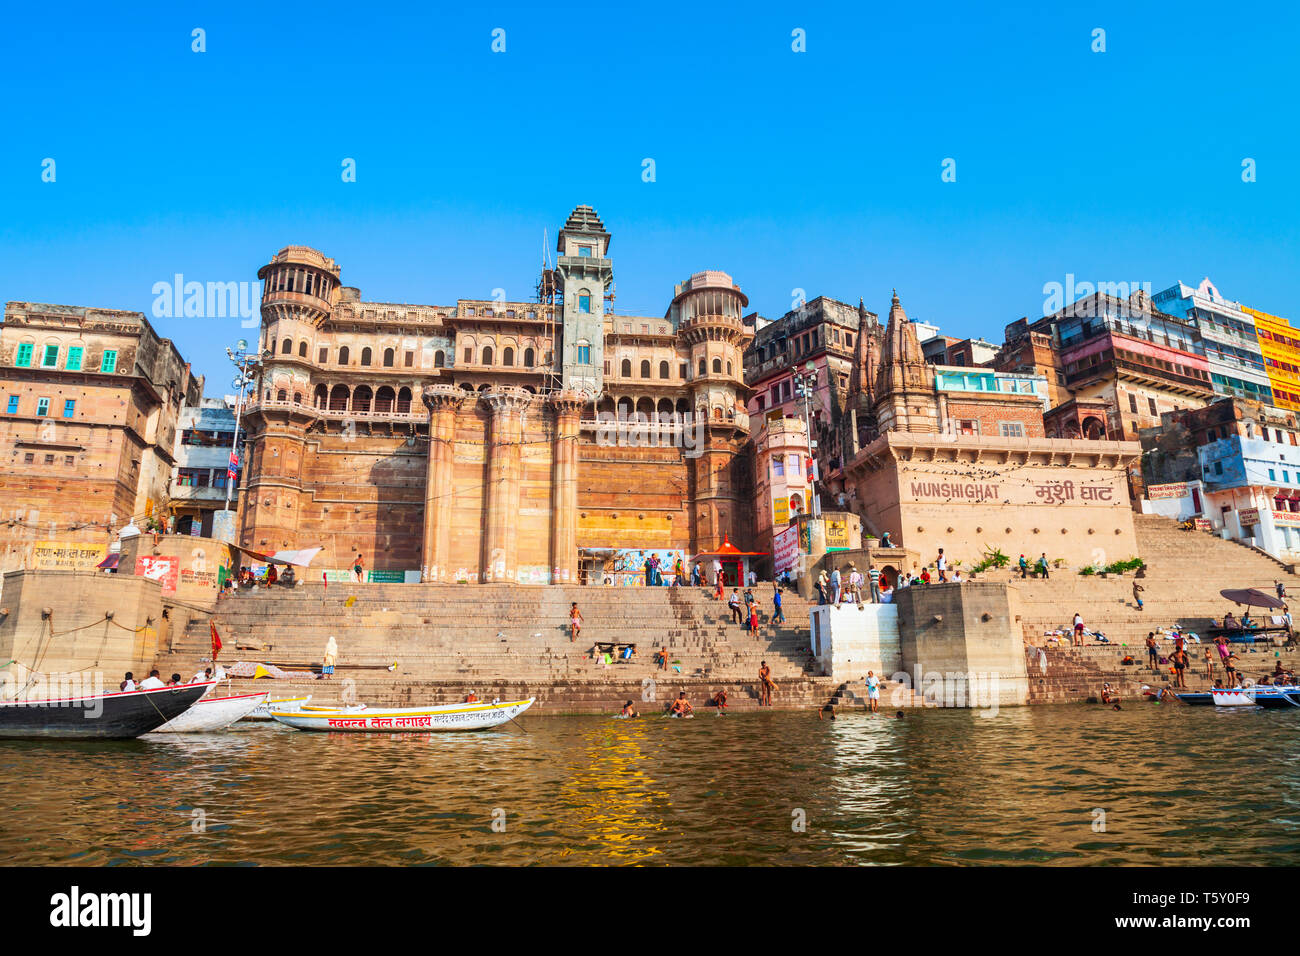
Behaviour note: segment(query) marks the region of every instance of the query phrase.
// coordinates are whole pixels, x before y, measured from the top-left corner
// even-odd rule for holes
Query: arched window
[[[408,387],[402,387],[398,392],[396,406],[396,412],[404,414],[409,414],[411,409],[412,393]]]
[[[715,406],[713,410],[713,416],[715,420],[721,420],[723,416],[723,409],[719,406]]]
[[[298,355],[301,357],[306,358],[308,353],[308,343],[304,340],[299,343]]]
[[[535,362],[535,353],[532,347],[525,349],[524,356],[524,362],[523,360],[524,367],[530,368],[534,366]]]
[[[352,404],[352,410],[361,413],[368,413],[371,409],[372,397],[372,391],[369,386],[363,385],[357,387],[353,395]]]
[[[361,353],[361,366],[368,366],[371,364],[372,356],[372,350],[368,347],[364,347]]]
[[[383,362],[383,367],[394,367],[395,353],[392,348],[387,348],[384,353]]]
[[[722,369],[722,364],[720,359],[714,358],[712,362],[712,369],[713,373],[721,374]]]
[[[348,365],[350,360],[350,352],[348,347],[344,346],[339,349],[338,363],[344,366]]]
[[[328,402],[328,390],[324,384],[318,384],[314,391],[314,405],[318,408],[324,408]]]
[[[298,404],[302,404],[302,394],[298,392],[294,392],[293,399],[294,403]]]
[[[445,354],[443,350],[437,350],[434,354],[434,368],[445,368]]]
[[[649,378],[651,374],[651,363],[647,360],[642,360],[640,368],[640,378]]]
[[[491,365],[493,360],[493,351],[490,346],[482,348],[482,356],[481,361],[483,365]]]
[[[277,391],[276,400],[282,402],[287,400],[287,393],[285,389],[281,389]]]
[[[728,361],[726,364],[726,371],[728,375],[731,375],[733,370],[732,362]]]
[[[514,365],[514,349],[511,347],[504,347],[502,354],[502,363],[504,366],[511,367]]]
[[[705,359],[701,358],[698,364],[698,373],[701,377],[706,374],[706,363]]]
[[[348,410],[349,394],[347,387],[341,384],[333,387],[330,393],[329,406],[329,411],[344,411]]]
[[[668,361],[661,361],[659,367],[659,375],[660,379],[666,379],[670,378],[669,365]]]
[[[392,411],[395,403],[395,392],[390,386],[382,386],[376,394],[375,403],[375,411],[381,413],[388,413]]]
[[[621,376],[627,378],[631,378],[631,361],[628,359],[623,359],[621,363],[620,370]]]
[[[292,354],[292,343],[289,338],[285,338],[282,343],[282,348],[281,350],[282,354]]]

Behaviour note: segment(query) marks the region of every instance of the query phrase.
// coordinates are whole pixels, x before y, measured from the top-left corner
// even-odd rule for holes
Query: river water
[[[0,742],[0,779],[7,810],[0,818],[0,861],[6,864],[182,864],[304,865],[353,864],[1194,864],[1300,864],[1300,762],[1295,760],[1300,714],[1289,710],[1229,712],[1132,702],[1121,712],[1085,705],[1004,709],[992,717],[973,711],[918,711],[903,719],[855,714],[821,722],[815,712],[773,712],[680,720],[524,716],[522,725],[472,735],[313,735],[274,725],[242,725],[221,734],[164,736],[112,743]]]

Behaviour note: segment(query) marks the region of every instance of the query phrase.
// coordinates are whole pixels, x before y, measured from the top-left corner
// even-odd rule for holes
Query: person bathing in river
[[[639,715],[634,706],[632,700],[627,700],[622,708],[619,716],[623,718],[637,718]]]
[[[679,717],[685,717],[693,714],[693,707],[687,700],[683,690],[672,703],[670,710],[670,716]]]

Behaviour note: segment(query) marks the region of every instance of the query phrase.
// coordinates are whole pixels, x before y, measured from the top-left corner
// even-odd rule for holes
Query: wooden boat
[[[319,710],[271,711],[274,719],[297,729],[310,731],[391,733],[412,732],[420,733],[476,730],[495,727],[521,714],[535,702],[534,697],[525,700],[497,703],[479,702],[396,709],[369,708],[362,710]]]
[[[1186,693],[1180,693],[1176,695],[1180,700],[1187,704],[1197,706],[1206,706],[1214,704],[1213,695],[1209,692],[1190,692]]]
[[[1276,708],[1300,707],[1300,686],[1290,685],[1255,685],[1228,689],[1215,688],[1211,692],[1215,706],[1224,707],[1248,707],[1252,706]]]
[[[185,712],[217,683],[210,681],[177,686],[76,697],[33,700],[0,701],[0,738],[117,739],[133,738],[152,731]]]
[[[203,698],[183,713],[157,728],[153,733],[191,733],[223,730],[244,717],[267,700],[269,692],[231,696]]]
[[[286,712],[298,709],[308,704],[312,699],[312,695],[274,699],[269,699],[260,704],[241,719],[248,721],[272,721],[271,710],[278,710]]]

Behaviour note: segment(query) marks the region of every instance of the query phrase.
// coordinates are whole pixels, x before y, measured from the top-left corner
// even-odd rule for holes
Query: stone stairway
[[[336,680],[235,681],[240,690],[273,689],[276,694],[311,693],[319,700],[336,700],[347,679],[358,700],[394,706],[459,700],[471,688],[482,698],[538,696],[540,705],[575,712],[609,712],[630,697],[644,710],[653,710],[681,688],[698,708],[716,689],[727,688],[731,707],[742,710],[757,706],[756,678],[761,661],[766,660],[779,687],[773,702],[778,707],[815,706],[828,698],[834,687],[818,674],[808,648],[808,604],[792,592],[783,594],[786,624],[770,623],[771,585],[756,588],[764,612],[756,637],[732,622],[728,607],[700,588],[623,589],[489,585],[472,586],[383,584],[322,586],[304,583],[296,588],[246,591],[221,599],[215,617],[224,645],[220,659],[268,662],[289,670],[318,669],[327,639],[333,634],[340,648]],[[162,672],[194,673],[211,653],[206,622],[195,621],[155,663]],[[606,665],[589,654],[597,639],[637,643],[633,662]],[[569,606],[576,600],[585,622],[577,642],[569,641]],[[665,671],[652,664],[653,651],[666,646],[671,667]]]
[[[1300,599],[1300,578],[1265,553],[1202,532],[1181,530],[1170,518],[1135,516],[1139,553],[1147,565],[1145,575],[1080,576],[1073,568],[1053,571],[1049,580],[1010,578],[1017,589],[1025,640],[1042,645],[1045,631],[1068,628],[1077,610],[1089,628],[1102,631],[1112,642],[1129,645],[1135,656],[1146,656],[1143,642],[1148,632],[1177,623],[1194,631],[1203,631],[1213,619],[1221,619],[1225,611],[1242,611],[1218,595],[1222,588],[1256,588],[1273,595],[1275,581],[1280,581]],[[1144,610],[1138,611],[1131,588],[1135,580],[1143,586]],[[1109,560],[1124,559],[1130,555],[1112,555]]]

